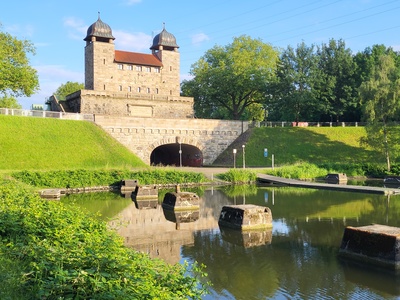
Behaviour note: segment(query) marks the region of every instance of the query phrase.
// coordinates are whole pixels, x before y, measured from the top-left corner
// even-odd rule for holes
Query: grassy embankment
[[[144,167],[145,165],[140,159],[96,126],[88,122],[53,119],[45,119],[28,117],[0,116],[0,150],[1,154],[0,165],[0,170],[4,171],[29,170],[103,169],[118,168]]]
[[[229,166],[233,166],[233,149],[237,148],[237,167],[241,168],[243,164],[242,159],[242,144],[246,145],[245,149],[246,167],[272,167],[272,153],[274,157],[274,166],[278,168],[273,172],[269,169],[268,172],[279,176],[297,178],[312,178],[326,175],[327,172],[343,172],[351,176],[385,175],[385,163],[382,155],[367,147],[361,146],[359,141],[361,137],[365,136],[366,132],[364,127],[318,127],[300,128],[296,127],[276,128],[253,128],[250,134],[239,139],[234,143],[217,159],[216,164]],[[268,148],[268,157],[264,157],[264,148]],[[393,171],[399,169],[394,165]]]

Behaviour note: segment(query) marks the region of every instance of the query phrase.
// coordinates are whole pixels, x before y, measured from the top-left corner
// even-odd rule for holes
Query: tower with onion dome
[[[180,55],[178,51],[179,46],[177,44],[175,36],[167,31],[164,24],[162,32],[158,34],[154,37],[152,46],[150,48],[153,54],[157,56],[163,64],[163,79],[164,83],[169,82],[168,86],[169,90],[168,93],[172,95],[180,93],[180,80],[179,76],[180,66]]]
[[[115,51],[114,42],[115,38],[112,34],[112,31],[109,25],[105,23],[101,20],[99,14],[98,20],[88,28],[86,37],[83,39],[86,41],[85,54],[85,89],[90,90],[105,90],[111,84],[111,78],[106,77],[108,72],[112,67],[114,59],[114,49]]]
[[[116,50],[114,42],[115,38],[109,25],[102,21],[99,14],[97,21],[88,27],[86,36],[84,40],[86,43],[84,51],[85,57],[85,89],[67,96],[65,103],[62,103],[61,108],[58,104],[51,106],[63,111],[76,112],[88,114],[123,116],[161,118],[192,118],[194,114],[192,97],[180,97],[180,56],[175,36],[167,31],[164,25],[162,31],[153,38],[153,42],[150,48],[151,53],[140,53],[122,50]],[[55,104],[57,103],[56,99],[52,99]]]

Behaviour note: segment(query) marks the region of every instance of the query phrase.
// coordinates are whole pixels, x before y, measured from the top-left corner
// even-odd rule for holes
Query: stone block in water
[[[245,230],[254,229],[259,229],[272,227],[272,214],[271,210],[267,207],[260,206],[249,204],[243,205],[228,205],[223,207],[221,211],[218,223],[220,227],[227,227],[235,229]]]
[[[346,227],[343,236],[339,252],[339,256],[370,264],[377,265],[382,267],[386,267],[397,270],[400,269],[400,228],[376,224],[358,227]]]
[[[343,173],[334,173],[330,174],[327,174],[325,178],[325,182],[327,183],[338,184],[346,184],[347,182],[347,175]]]
[[[197,194],[190,192],[182,192],[178,191],[176,192],[169,192],[165,195],[163,200],[162,207],[166,209],[179,210],[198,210],[199,208],[199,197]]]

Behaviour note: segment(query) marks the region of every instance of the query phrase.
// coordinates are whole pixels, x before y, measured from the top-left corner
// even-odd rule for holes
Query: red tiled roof
[[[156,66],[161,67],[163,66],[162,62],[158,59],[158,57],[152,54],[146,54],[140,53],[115,50],[115,61],[118,62],[125,63],[129,63],[137,65]]]

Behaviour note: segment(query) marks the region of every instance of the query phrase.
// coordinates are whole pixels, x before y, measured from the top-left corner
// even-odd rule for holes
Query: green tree
[[[18,103],[17,99],[11,96],[10,96],[4,95],[6,96],[0,97],[0,108],[9,108],[20,109],[23,107]]]
[[[274,112],[275,116],[279,115],[278,119],[283,120],[293,120],[297,122],[301,120],[311,120],[313,111],[317,108],[315,101],[314,89],[313,89],[317,71],[317,57],[315,53],[313,45],[309,47],[303,42],[295,49],[290,46],[281,54],[280,61],[277,71],[277,80],[272,93],[272,99],[269,105]]]
[[[24,40],[19,40],[16,38],[5,32],[0,31],[0,94],[4,94],[4,97],[12,96],[16,97],[21,96],[29,96],[38,90],[39,86],[37,71],[29,65],[28,54],[35,54],[35,49],[31,42]]]
[[[325,116],[325,119],[334,120],[338,123],[346,112],[359,108],[357,93],[357,86],[354,75],[356,66],[350,49],[345,47],[345,42],[341,40],[336,41],[332,38],[328,44],[323,44],[318,48],[317,55],[319,56],[318,63],[318,68],[320,72],[318,76],[318,80],[315,87],[318,93],[317,97]]]
[[[188,92],[191,92],[195,99],[195,106],[196,116],[201,117],[223,117],[237,120],[244,118],[246,110],[252,104],[264,102],[265,96],[265,86],[273,79],[278,59],[278,52],[270,45],[265,43],[258,39],[253,39],[247,36],[235,37],[232,43],[225,46],[216,46],[206,52],[191,68],[191,74],[195,77],[191,80],[183,82],[182,87],[183,94],[189,96]],[[213,112],[218,109],[218,113]]]
[[[395,126],[394,122],[400,110],[400,76],[396,67],[394,58],[390,55],[385,54],[381,55],[374,68],[371,78],[367,81],[361,84],[360,89],[360,95],[362,100],[364,111],[364,117],[368,123],[367,128],[367,136],[360,141],[381,152],[385,156],[388,172],[390,172],[392,156],[396,156],[399,152],[400,134],[398,126]]]
[[[66,96],[79,90],[84,89],[84,84],[82,83],[68,81],[64,84],[60,85],[54,93],[58,100],[65,100]]]

